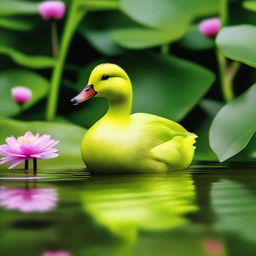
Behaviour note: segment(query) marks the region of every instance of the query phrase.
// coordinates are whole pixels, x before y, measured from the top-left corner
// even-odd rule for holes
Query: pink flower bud
[[[219,32],[221,25],[220,19],[218,18],[210,18],[202,21],[199,25],[199,29],[203,35],[208,36],[206,37],[211,37],[215,36]]]
[[[13,97],[14,101],[19,104],[23,104],[27,102],[31,99],[32,95],[32,91],[28,88],[19,86],[17,87],[12,88],[11,92]]]
[[[65,4],[61,1],[43,1],[39,6],[39,10],[40,14],[45,20],[54,19],[60,19],[64,16],[65,12]]]

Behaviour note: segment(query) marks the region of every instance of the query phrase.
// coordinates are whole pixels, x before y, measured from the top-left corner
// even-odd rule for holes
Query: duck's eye
[[[103,75],[101,79],[102,80],[106,80],[110,78],[110,76],[108,75]]]

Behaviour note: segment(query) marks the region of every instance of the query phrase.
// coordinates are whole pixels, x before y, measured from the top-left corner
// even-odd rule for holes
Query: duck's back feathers
[[[167,165],[172,169],[184,169],[188,167],[192,160],[194,152],[195,146],[194,146],[196,135],[187,131],[187,130],[177,123],[173,121],[154,115],[141,113],[138,113],[131,116],[133,123],[138,122],[139,125],[145,129],[147,134],[153,137],[158,139],[158,142],[150,150],[151,157],[156,160]]]

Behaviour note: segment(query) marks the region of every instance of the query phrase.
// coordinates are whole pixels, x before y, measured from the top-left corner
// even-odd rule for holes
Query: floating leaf
[[[255,45],[256,37],[256,26],[252,25],[240,25],[234,26],[227,27],[221,30],[217,37],[216,42],[218,47],[223,54],[227,57],[233,60],[241,62],[253,67],[256,67],[256,43]]]
[[[52,123],[40,121],[32,122],[26,122],[18,121],[7,119],[2,119],[0,122],[0,144],[5,143],[5,138],[12,135],[17,136],[23,135],[27,131],[31,131],[35,133],[45,134],[49,134],[55,139],[61,142],[55,147],[59,149],[59,157],[52,159],[45,159],[38,162],[39,168],[81,168],[85,167],[80,154],[80,145],[82,138],[86,131],[86,130],[80,127],[73,124],[61,123]],[[5,168],[7,167],[5,164]]]
[[[28,103],[23,106],[25,110],[26,109],[32,106],[46,95],[48,88],[49,84],[47,80],[39,75],[30,71],[24,70],[9,70],[0,72],[0,93],[1,97],[0,104],[0,117],[4,117],[11,116],[18,114],[20,110],[19,106],[13,101],[11,94],[11,88],[17,86],[23,86],[27,87],[32,90],[32,94],[33,94],[31,99]]]
[[[36,69],[49,68],[53,67],[55,63],[55,60],[52,58],[44,56],[32,56],[26,55],[16,50],[9,47],[0,45],[0,54],[3,54],[8,56],[16,63],[23,66]]]
[[[238,153],[245,148],[248,143],[256,130],[256,120],[255,113],[256,103],[255,99],[256,95],[256,84],[255,84],[243,94],[224,106],[218,113],[213,122],[210,131],[210,145],[213,150],[217,154],[218,158],[221,162],[226,160],[230,158]]]

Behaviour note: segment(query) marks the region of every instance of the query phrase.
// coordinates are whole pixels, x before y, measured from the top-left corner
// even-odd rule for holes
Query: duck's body
[[[105,116],[97,122],[88,130],[83,139],[81,147],[82,158],[89,169],[100,172],[164,172],[175,169],[186,169],[190,164],[193,158],[194,152],[194,146],[196,135],[187,131],[179,124],[170,120],[155,115],[140,113],[131,115],[132,93],[131,84],[128,76],[121,68],[113,64],[102,64],[94,69],[90,78],[90,88],[98,82],[98,72],[104,72],[100,77],[107,75],[108,79],[102,79],[101,85],[96,86],[103,91],[105,81],[112,77],[112,88],[105,86],[106,89],[98,96],[107,97],[109,101],[109,109]],[[81,94],[74,99],[81,101]],[[94,93],[98,92],[96,88],[93,88]],[[111,89],[116,91],[110,93]]]

